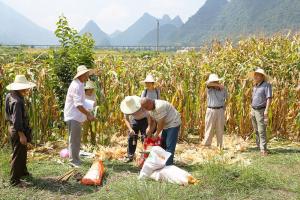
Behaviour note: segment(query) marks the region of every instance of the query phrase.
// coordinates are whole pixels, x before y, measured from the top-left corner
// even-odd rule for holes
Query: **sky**
[[[155,17],[160,18],[165,14],[167,14],[172,18],[178,15],[181,17],[184,22],[190,17],[197,12],[198,9],[204,4],[205,0],[0,0],[37,24],[50,30],[55,30],[56,26],[55,25],[59,15],[63,14],[67,17],[71,26],[79,30],[90,20],[94,20],[104,32],[110,34],[117,30],[124,31],[146,12],[147,12]]]

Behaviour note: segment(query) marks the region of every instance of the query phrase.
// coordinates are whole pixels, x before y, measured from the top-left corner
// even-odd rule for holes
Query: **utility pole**
[[[159,19],[157,19],[157,39],[156,50],[158,53],[159,49]]]

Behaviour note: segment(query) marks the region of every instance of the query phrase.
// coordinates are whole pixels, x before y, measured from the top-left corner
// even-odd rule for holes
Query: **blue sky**
[[[165,14],[169,14],[172,18],[178,15],[185,21],[197,11],[203,4],[206,0],[0,0],[27,17],[37,24],[42,26],[50,30],[55,30],[55,23],[59,15],[63,14],[68,18],[71,25],[80,30],[88,20],[93,19],[100,27],[104,31],[109,34],[118,29],[120,30],[124,30],[133,23],[146,12],[156,17],[161,17]]]

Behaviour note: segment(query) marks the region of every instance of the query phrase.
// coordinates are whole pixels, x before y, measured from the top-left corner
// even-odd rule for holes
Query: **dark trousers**
[[[145,136],[146,138],[146,130],[148,126],[148,123],[147,118],[143,118],[145,119],[138,120],[134,120],[131,122],[131,126],[135,133],[134,135],[128,135],[128,150],[127,148],[128,157],[132,158],[134,155],[136,150],[138,137],[139,133],[141,133],[141,138],[142,144],[144,141]]]
[[[20,183],[20,178],[23,176],[27,175],[28,173],[26,165],[27,159],[27,146],[20,143],[20,139],[18,133],[12,132],[11,135],[11,141],[13,153],[11,161],[11,171],[10,173],[11,177],[10,181],[11,185],[16,185]]]
[[[176,146],[180,129],[180,126],[176,127],[163,130],[162,135],[162,145],[161,143],[162,148],[166,150],[166,151],[171,153],[172,154],[169,158],[166,163],[167,167],[169,165],[173,165],[173,162],[175,151]]]

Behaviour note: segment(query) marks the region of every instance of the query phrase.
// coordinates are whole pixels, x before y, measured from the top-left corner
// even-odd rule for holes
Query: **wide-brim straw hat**
[[[94,82],[89,80],[89,81],[86,82],[84,89],[95,89],[96,87],[95,83]]]
[[[150,74],[146,76],[145,80],[141,81],[144,83],[156,83],[156,81],[152,75]]]
[[[141,109],[141,98],[137,96],[127,96],[121,103],[120,107],[121,111],[125,114],[128,114],[129,115],[134,113]]]
[[[91,71],[91,69],[88,69],[86,66],[82,65],[80,66],[78,66],[77,69],[77,73],[73,79],[75,79],[86,73]]]
[[[209,84],[213,82],[218,82],[223,80],[223,78],[219,78],[217,74],[210,74],[208,80],[207,79],[206,84]]]
[[[24,76],[26,75],[16,75],[14,82],[10,84],[6,87],[7,90],[14,91],[29,89],[30,89],[36,86],[36,84],[28,81],[26,77]]]
[[[255,73],[262,74],[264,77],[265,81],[268,81],[270,78],[262,68],[258,68],[255,70],[256,71],[250,72],[249,76],[252,78],[254,78]]]

